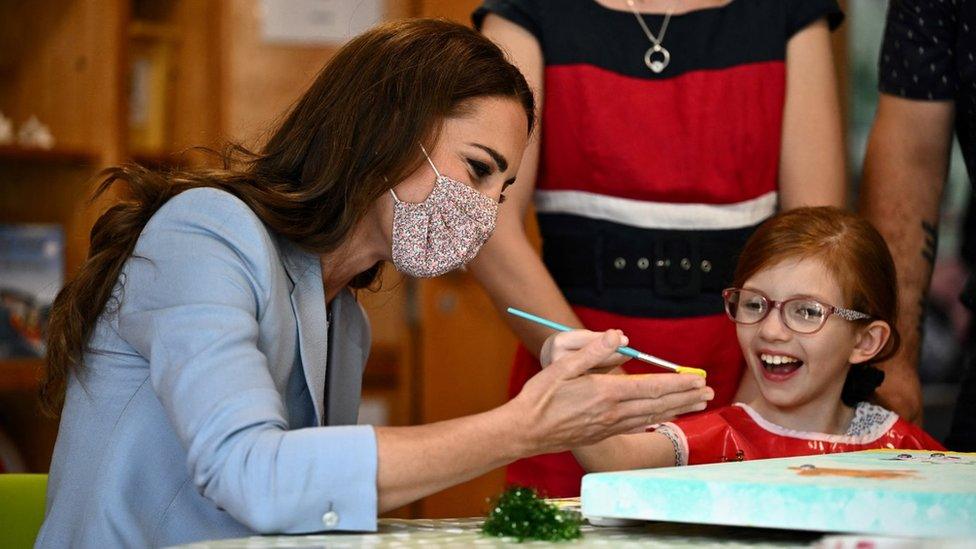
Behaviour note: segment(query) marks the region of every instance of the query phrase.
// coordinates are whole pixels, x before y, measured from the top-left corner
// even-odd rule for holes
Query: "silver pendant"
[[[658,44],[656,44],[647,50],[644,56],[645,65],[653,72],[657,74],[661,73],[669,64],[671,56],[668,50]]]

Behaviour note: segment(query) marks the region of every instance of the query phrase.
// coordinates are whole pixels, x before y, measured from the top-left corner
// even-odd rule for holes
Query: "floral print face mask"
[[[420,203],[407,203],[400,200],[390,188],[394,201],[394,215],[392,237],[392,255],[394,266],[398,271],[416,277],[427,278],[439,276],[462,266],[474,258],[493,232],[497,218],[498,202],[459,181],[443,175],[437,170],[423,146],[420,147],[437,176],[431,193]]]

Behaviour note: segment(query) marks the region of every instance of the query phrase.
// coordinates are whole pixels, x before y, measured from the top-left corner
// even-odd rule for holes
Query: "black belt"
[[[721,290],[730,286],[739,252],[756,227],[706,231],[643,229],[568,215],[540,214],[539,221],[543,239],[543,260],[570,303],[626,315],[656,317],[679,317],[722,313]]]

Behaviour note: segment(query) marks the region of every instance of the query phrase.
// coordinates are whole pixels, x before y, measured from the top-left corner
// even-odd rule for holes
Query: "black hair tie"
[[[848,373],[842,391],[841,398],[844,404],[850,407],[855,407],[861,402],[869,400],[876,389],[880,386],[883,381],[885,376],[884,372],[873,366],[866,364],[852,364]]]

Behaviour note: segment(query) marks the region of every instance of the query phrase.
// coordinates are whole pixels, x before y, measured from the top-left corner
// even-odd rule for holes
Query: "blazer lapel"
[[[317,426],[323,424],[324,410],[325,386],[328,351],[328,334],[329,330],[321,268],[318,256],[305,251],[286,239],[280,238],[283,264],[294,285],[290,296],[292,305],[297,321],[300,356],[305,378],[313,404]]]

